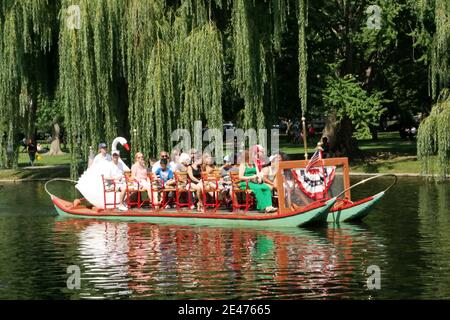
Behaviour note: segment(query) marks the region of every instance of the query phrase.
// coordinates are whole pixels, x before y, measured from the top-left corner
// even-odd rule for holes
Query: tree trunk
[[[56,122],[55,121],[53,125],[52,136],[52,140],[49,152],[48,151],[47,155],[61,155],[65,153],[63,152],[62,151],[60,145],[60,138],[59,140],[60,132],[60,127],[58,123]]]
[[[338,157],[342,156],[346,156],[351,157],[359,153],[357,145],[352,136],[353,132],[352,124],[350,119],[346,117],[340,121],[338,121],[335,114],[331,114],[326,120],[326,123],[323,132],[323,136],[326,136],[330,145],[330,150],[333,155]]]
[[[372,140],[378,140],[378,128],[374,126],[370,126],[370,131],[372,136]]]

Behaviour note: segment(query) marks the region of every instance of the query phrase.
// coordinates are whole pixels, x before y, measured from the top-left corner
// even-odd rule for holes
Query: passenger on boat
[[[194,190],[196,194],[198,199],[197,208],[198,211],[202,211],[203,209],[202,195],[201,176],[201,170],[202,158],[198,155],[194,157],[194,162],[189,166],[187,171],[191,184],[190,184],[192,189]]]
[[[191,159],[188,153],[182,153],[179,158],[179,164],[177,172],[187,172],[189,167],[191,163]]]
[[[246,181],[248,181],[249,188],[253,191],[256,199],[257,210],[262,211],[268,213],[277,211],[277,208],[272,207],[272,195],[270,187],[267,184],[263,183],[262,179],[259,175],[258,167],[250,158],[250,153],[247,149],[243,154],[243,158],[239,168],[239,178],[241,181],[241,188],[246,189]]]
[[[107,147],[106,143],[100,143],[98,146],[99,151],[98,153],[94,158],[92,165],[97,165],[101,164],[105,161],[110,162],[112,161],[111,155],[107,153]]]
[[[168,163],[167,159],[164,158],[160,160],[160,168],[157,169],[155,173],[158,178],[162,181],[164,182],[164,186],[171,186],[175,185],[174,174],[172,170],[168,167]]]
[[[108,163],[107,171],[105,175],[106,185],[107,189],[115,186],[115,191],[120,191],[120,198],[119,196],[120,201],[118,207],[119,211],[127,211],[128,209],[123,202],[125,198],[126,192],[126,184],[124,176],[124,168],[121,162],[119,162],[120,154],[119,150],[114,150],[112,156],[112,161]]]
[[[163,157],[160,161],[160,168],[158,169],[157,170],[155,174],[159,180],[163,182],[164,189],[165,188],[172,187],[176,185],[176,180],[174,179],[174,175],[173,171],[169,168],[168,164],[168,160],[164,158]],[[167,193],[168,201],[170,203],[172,202],[174,195],[175,194],[171,191]],[[170,204],[168,204],[166,208],[170,208]]]
[[[292,210],[296,210],[311,202],[307,198],[305,194],[301,191],[296,182],[291,170],[281,170],[280,175],[281,173],[281,178],[283,182],[283,186],[285,199],[285,205]],[[281,161],[289,161],[290,159],[286,153],[280,152]],[[282,190],[279,194],[283,194]]]
[[[230,180],[229,175],[229,173],[234,172],[238,172],[239,170],[239,168],[234,165],[233,164],[232,157],[230,156],[225,156],[223,160],[224,160],[224,163],[222,167],[221,168],[221,177],[225,180]]]
[[[194,163],[195,159],[200,156],[200,155],[197,149],[192,148],[190,151],[191,163]]]
[[[202,172],[207,172],[205,173],[209,174],[213,173],[214,170],[216,170],[216,165],[215,165],[213,157],[209,154],[204,152],[202,162],[201,168],[202,166]]]
[[[147,174],[147,169],[145,163],[143,153],[139,152],[135,154],[135,163],[132,165],[131,170],[131,179],[136,182],[136,188],[138,183],[139,184],[139,188],[147,191],[149,200],[151,196],[150,192],[150,183]]]
[[[224,199],[227,204],[231,203],[231,188],[232,184],[230,174],[232,172],[238,172],[239,168],[232,164],[232,157],[230,156],[225,156],[223,160],[224,160],[224,164],[221,168],[221,174],[222,182],[221,180],[222,188],[222,195]]]
[[[160,163],[161,159],[166,159],[168,162],[169,156],[169,155],[167,151],[161,151],[160,154],[160,160],[155,163],[152,167],[152,172],[155,173],[161,167]]]
[[[255,145],[252,149],[252,160],[256,165],[258,169],[258,172],[261,172],[262,168],[264,167],[266,163],[265,158],[265,149],[260,145]]]
[[[208,153],[204,153],[203,156],[202,164],[201,169],[202,167],[202,173],[207,174],[208,176],[213,174],[215,170],[219,170],[215,164],[213,157]],[[201,184],[202,190],[203,193],[203,188],[215,189],[216,185],[215,181],[205,181]],[[222,184],[218,184],[219,190],[222,190]],[[213,192],[209,192],[210,195],[213,196]]]
[[[153,172],[152,169],[156,162],[157,164],[158,160],[154,157],[152,157],[150,156],[148,161],[148,165],[147,172],[149,173]]]
[[[175,148],[175,149],[172,150],[171,155],[171,160],[169,164],[169,168],[173,171],[171,172],[176,172],[180,170],[181,165],[179,161],[180,155],[180,150],[179,150]]]
[[[278,169],[278,165],[281,160],[281,155],[277,154],[273,155],[269,158],[270,162],[270,166],[264,167],[262,170],[263,182],[267,184],[271,189],[272,190],[276,189],[276,176]]]

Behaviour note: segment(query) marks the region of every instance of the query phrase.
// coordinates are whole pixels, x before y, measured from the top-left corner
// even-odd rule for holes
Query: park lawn
[[[358,161],[350,161],[350,167],[352,173],[390,173],[413,174],[420,174],[420,164],[415,156],[408,156],[404,157],[400,156],[389,159],[380,159],[373,161],[362,162]]]
[[[70,153],[66,153],[62,155],[57,155],[51,156],[43,154],[38,154],[41,156],[41,160],[37,160],[34,162],[34,166],[46,166],[65,165],[69,165],[70,163]],[[29,158],[28,153],[20,153],[19,156],[19,167],[24,167],[29,166]]]
[[[400,138],[398,132],[380,132],[378,136],[378,140],[358,140],[358,146],[363,153],[363,157],[359,159],[350,160],[351,172],[358,173],[399,173],[420,174],[420,164],[417,160],[416,153],[416,140],[405,140]],[[288,154],[292,160],[304,159],[304,149],[302,144],[294,144],[287,142],[285,137],[281,137],[280,142],[280,150]],[[308,144],[308,152],[311,157],[316,147]]]
[[[70,154],[66,153],[62,155],[52,156],[40,154],[42,160],[36,160],[33,167],[29,167],[29,158],[28,153],[24,152],[19,153],[19,162],[18,160],[19,169],[15,170],[11,169],[4,170],[0,170],[0,180],[17,180],[22,179],[31,180],[50,179],[59,177],[60,178],[65,178],[70,176]]]

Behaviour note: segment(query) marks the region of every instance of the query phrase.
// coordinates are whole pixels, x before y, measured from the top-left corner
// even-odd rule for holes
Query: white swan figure
[[[85,171],[80,177],[76,185],[75,186],[87,201],[97,208],[101,209],[105,209],[104,189],[102,175],[106,175],[109,170],[108,166],[110,163],[103,161],[97,164],[94,164]],[[106,207],[111,208],[114,201],[114,193],[116,196],[116,205],[119,201],[120,197],[120,192],[106,192],[106,203],[111,204]],[[127,151],[129,148],[126,138],[118,137],[113,141],[111,153],[117,150],[117,144],[121,143]],[[130,171],[129,167],[119,158],[119,160],[122,164],[125,171]]]
[[[122,145],[128,152],[130,149],[126,139],[122,137],[118,137],[113,140],[112,145],[111,154],[113,154],[117,149],[117,147],[118,143],[122,144]],[[123,162],[121,158],[119,158],[119,162],[122,164],[125,171],[130,171],[130,168]]]

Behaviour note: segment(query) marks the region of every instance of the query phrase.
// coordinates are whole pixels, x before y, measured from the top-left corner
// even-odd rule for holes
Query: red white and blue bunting
[[[317,200],[325,198],[327,193],[333,182],[335,175],[336,166],[330,166],[328,167],[318,168],[314,168],[307,171],[304,169],[292,169],[292,173],[299,187],[305,195],[312,199]]]

